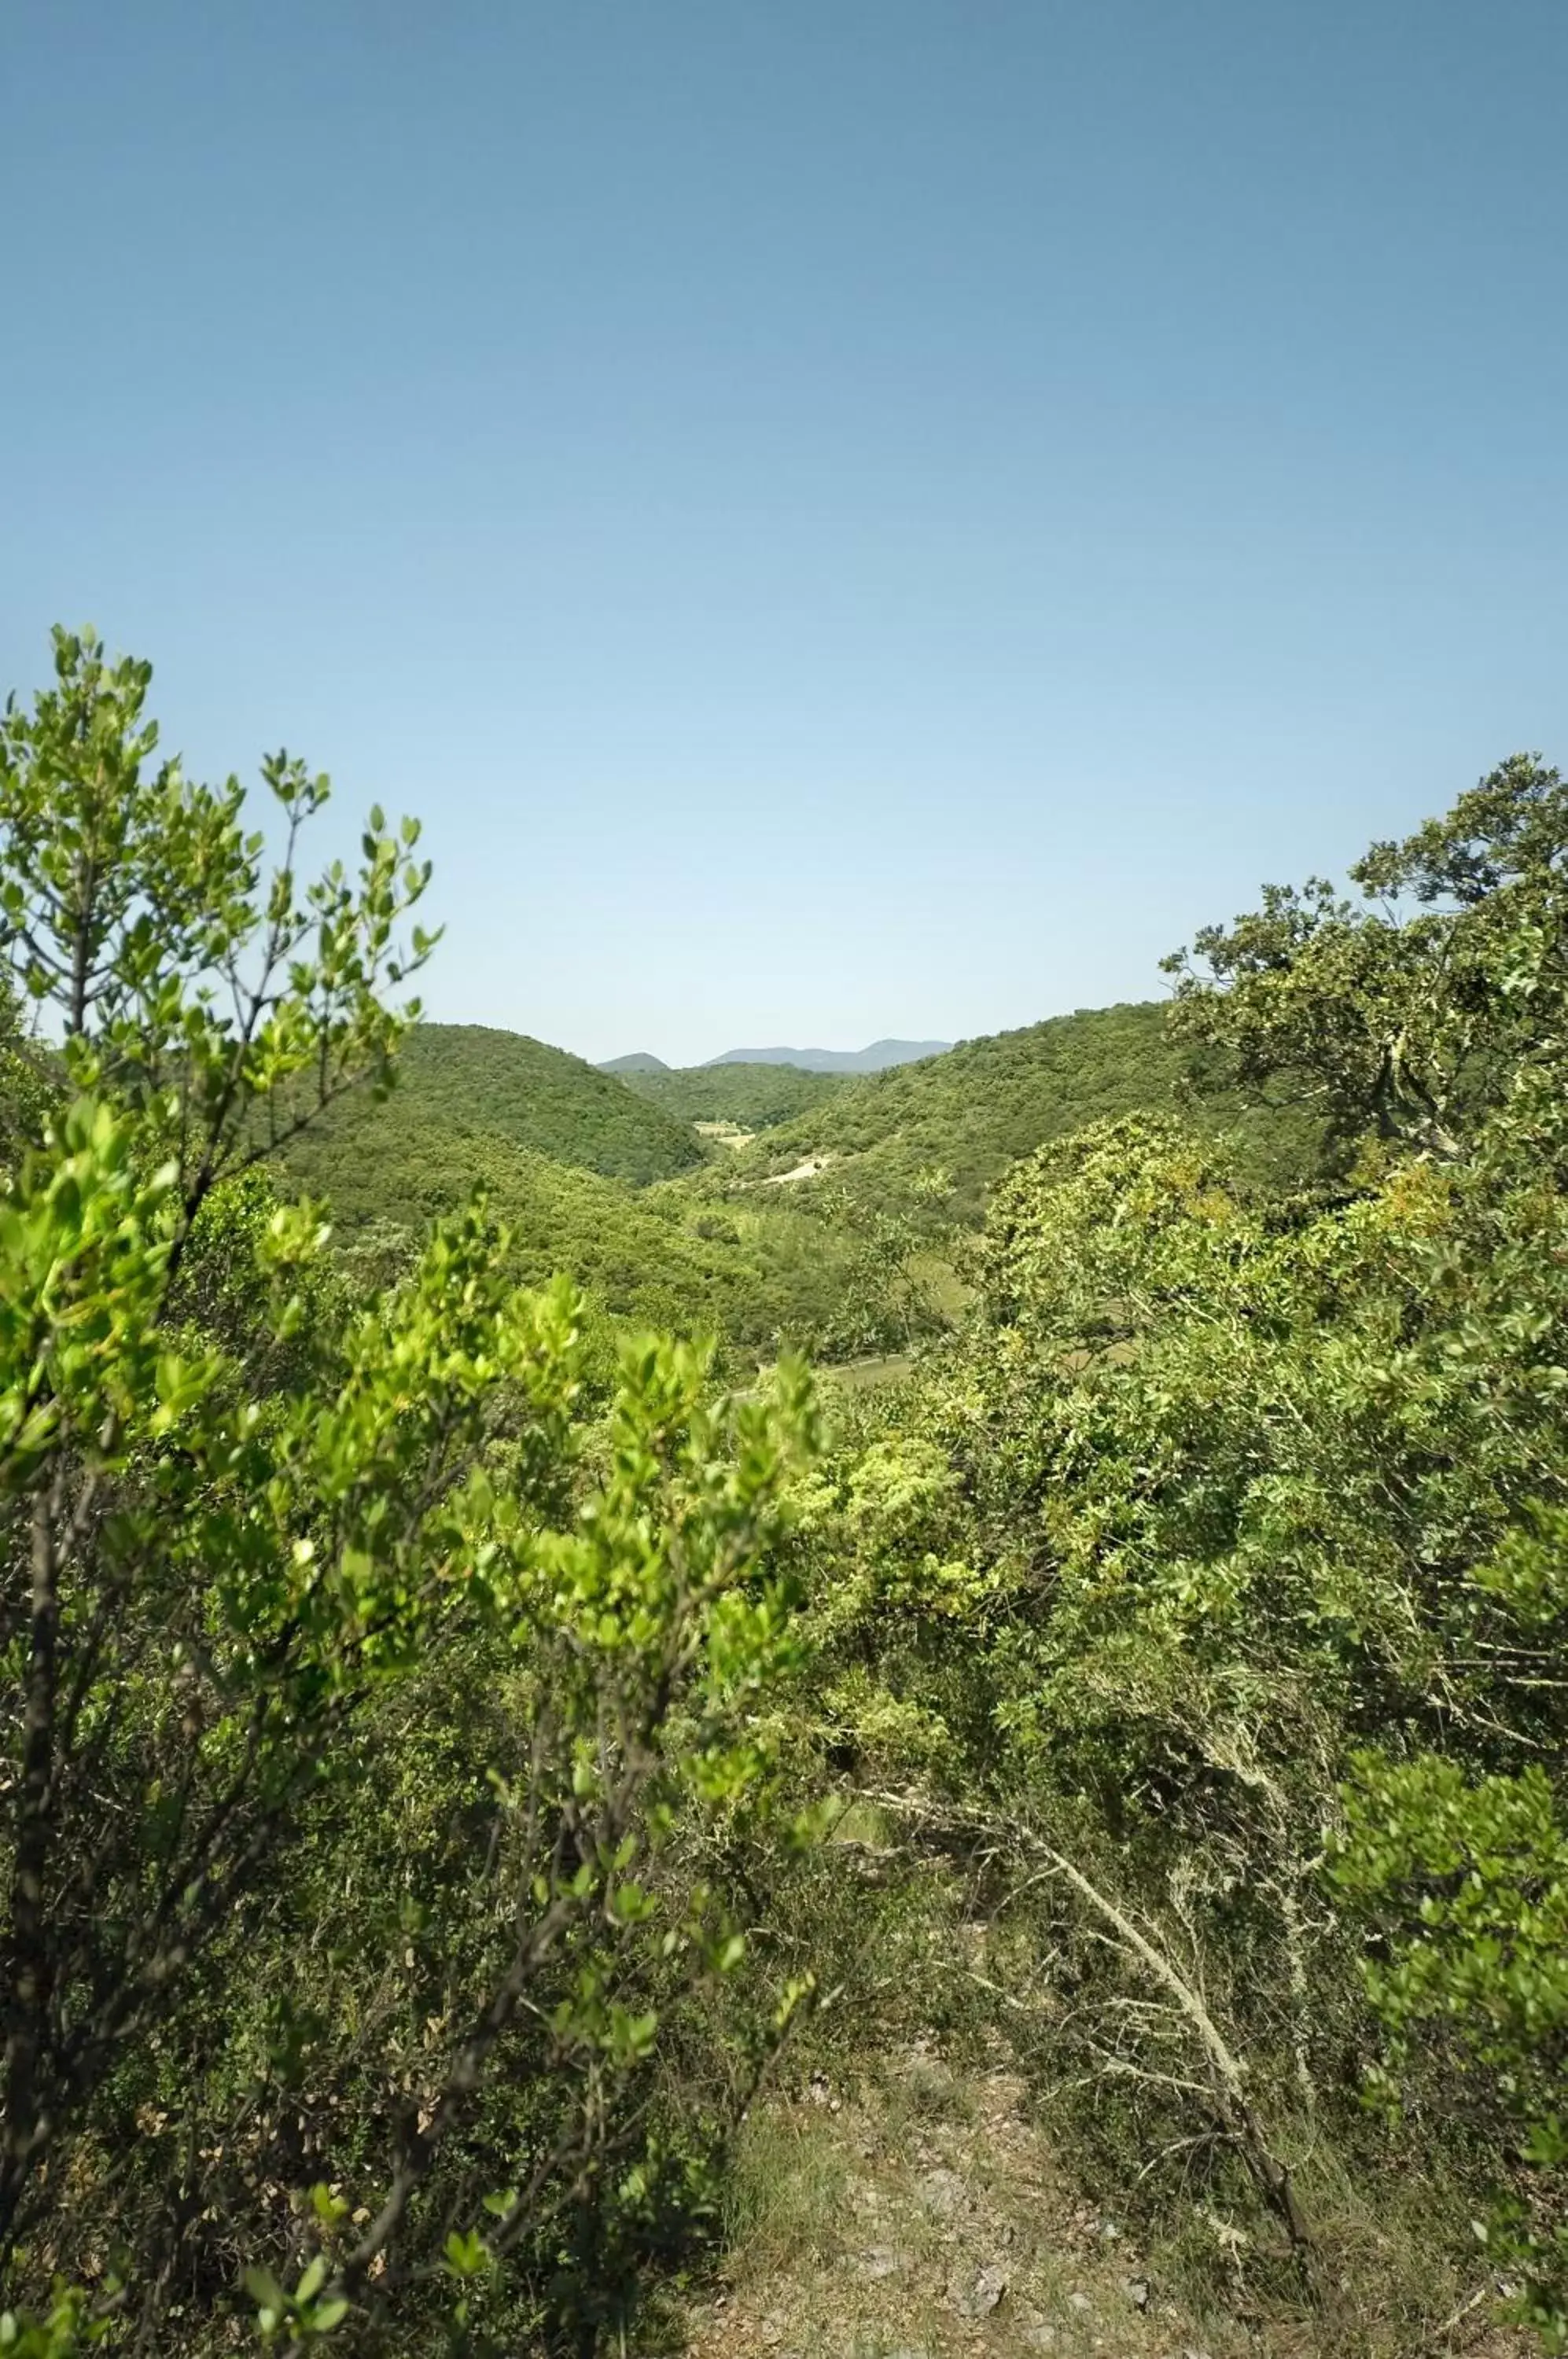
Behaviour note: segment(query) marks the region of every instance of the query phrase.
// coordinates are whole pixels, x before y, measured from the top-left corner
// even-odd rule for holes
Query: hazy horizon
[[[896,1061],[915,1061],[918,1055],[944,1053],[958,1043],[956,1038],[884,1033],[873,1040],[855,1043],[774,1043],[747,1047],[732,1043],[727,1049],[691,1060],[691,1067],[702,1068],[739,1060],[783,1061],[792,1058],[855,1058],[878,1049],[895,1047],[909,1053]],[[659,1055],[658,1050],[641,1045],[617,1054],[620,1061],[640,1055]],[[617,1062],[617,1057],[596,1060],[603,1065]],[[672,1062],[668,1059],[660,1059],[669,1067]]]

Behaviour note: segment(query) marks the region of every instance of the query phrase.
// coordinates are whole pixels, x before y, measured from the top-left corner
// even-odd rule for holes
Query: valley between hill
[[[900,1349],[945,1325],[954,1263],[983,1210],[985,1186],[1019,1156],[1097,1119],[1171,1109],[1181,1072],[1155,1005],[1061,1017],[878,1073],[846,1078],[778,1065],[719,1063],[685,1071],[606,1072],[557,1049],[494,1028],[423,1024],[409,1037],[389,1099],[349,1098],[315,1123],[289,1151],[293,1178],[329,1204],[342,1243],[366,1266],[395,1267],[429,1219],[481,1186],[511,1234],[514,1266],[532,1283],[569,1269],[608,1321],[713,1332],[738,1362],[796,1346],[833,1359]],[[1277,1115],[1265,1134],[1277,1151],[1290,1127]]]
[[[5,711],[0,747],[0,902],[20,983],[0,997],[0,2348],[22,2359],[267,2348],[279,2359],[603,2359],[1138,2353],[1144,2359],[1445,2359],[1568,2344],[1568,780],[1520,756],[1331,886],[1279,887],[1167,962],[1171,999],[1057,1017],[862,1077],[746,1064],[616,1076],[521,1035],[404,1021],[392,1002],[426,957],[418,827],[370,814],[359,875],[271,873],[239,795],[150,765],[147,668],[60,632],[51,688]],[[295,849],[327,788],[281,756],[264,773]]]
[[[329,1112],[289,1150],[291,1174],[330,1206],[342,1243],[366,1266],[395,1267],[429,1219],[481,1186],[511,1234],[514,1267],[532,1283],[568,1269],[608,1323],[656,1323],[714,1333],[736,1365],[796,1347],[833,1359],[898,1351],[943,1328],[964,1292],[954,1275],[983,1213],[987,1187],[1018,1158],[1094,1121],[1173,1112],[1183,1098],[1183,1067],[1158,1004],[1061,1016],[876,1073],[850,1077],[742,1062],[613,1074],[543,1043],[493,1028],[420,1024],[406,1046],[390,1099],[351,1098]],[[1191,1101],[1188,1116],[1208,1133],[1225,1133],[1258,1185],[1279,1186],[1310,1165],[1316,1133],[1301,1116],[1219,1093]]]

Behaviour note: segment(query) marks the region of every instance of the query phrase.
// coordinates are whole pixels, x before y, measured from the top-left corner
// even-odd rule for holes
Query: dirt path
[[[758,1184],[772,1187],[810,1180],[817,1176],[827,1167],[830,1158],[825,1154],[808,1158],[788,1171],[765,1177]]]
[[[841,2095],[819,2081],[754,2124],[742,2161],[742,2224],[721,2284],[687,2317],[689,2359],[957,2359],[957,2354],[1010,2359],[1044,2352],[1068,2359],[1236,2359],[1254,2347],[1234,2327],[1217,2339],[1165,2299],[1126,2237],[1072,2196],[1022,2112],[1020,2082],[1002,2071],[963,2079],[920,2053],[877,2086]]]

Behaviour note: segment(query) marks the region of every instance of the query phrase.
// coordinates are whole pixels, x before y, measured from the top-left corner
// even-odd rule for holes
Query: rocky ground
[[[1248,2347],[1245,2338],[1204,2335],[1167,2299],[1118,2225],[1073,2200],[1021,2110],[1022,2084],[1007,2071],[960,2078],[920,2052],[876,2089],[841,2096],[821,2081],[773,2110],[746,2151],[744,2224],[724,2277],[687,2321],[691,2359],[948,2359],[946,2354],[1117,2354],[1117,2359],[1230,2359]]]
[[[1117,2222],[1085,2205],[1065,2181],[1024,2109],[1022,2082],[1006,2070],[955,2074],[932,2052],[919,2050],[870,2083],[839,2092],[822,2080],[768,2106],[752,2125],[742,2158],[735,2233],[725,2267],[681,2320],[687,2359],[1017,2359],[1038,2353],[1083,2359],[1331,2359],[1350,2345],[1327,2320],[1195,2315]],[[1488,2325],[1489,2302],[1455,2316],[1421,2347],[1434,2359],[1522,2359],[1530,2343]],[[1211,2223],[1222,2246],[1229,2223]]]

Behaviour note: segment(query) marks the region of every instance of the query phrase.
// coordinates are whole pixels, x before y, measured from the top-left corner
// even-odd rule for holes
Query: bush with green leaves
[[[1045,1146],[993,1189],[964,1332],[932,1356],[882,1436],[818,1474],[837,1576],[814,1612],[827,1632],[817,1737],[830,1774],[894,1813],[909,1839],[965,1847],[988,1919],[986,1971],[1044,2084],[1089,2097],[1063,2113],[1126,2201],[1155,2202],[1163,2182],[1226,2218],[1250,2182],[1280,2224],[1277,2263],[1249,2241],[1258,2279],[1328,2304],[1350,2263],[1314,2212],[1342,2201],[1328,2158],[1370,2190],[1390,2157],[1432,2174],[1432,2245],[1463,2269],[1472,2211],[1488,2225],[1483,2267],[1525,2276],[1528,2314],[1561,2335],[1565,2176],[1561,1997],[1563,1553],[1568,1520],[1568,1127],[1552,774],[1516,765],[1378,868],[1423,885],[1462,875],[1475,889],[1351,984],[1302,951],[1285,1007],[1279,962],[1186,994],[1181,1022],[1214,1043],[1289,1013],[1290,1061],[1354,1020],[1355,1042],[1410,1038],[1392,1120],[1371,1051],[1343,1072],[1344,1176],[1297,1193],[1262,1194],[1231,1143],[1168,1117],[1130,1116]],[[1434,2192],[1445,2171],[1469,2194],[1466,2209]]]
[[[1195,962],[1183,949],[1164,962],[1176,978],[1175,1034],[1190,1051],[1208,1052],[1211,1076],[1313,1106],[1343,1145],[1367,1130],[1445,1158],[1503,1096],[1518,1060],[1537,1051],[1544,1027],[1555,1024],[1568,966],[1568,784],[1537,756],[1516,755],[1402,842],[1377,842],[1351,868],[1360,902],[1338,895],[1327,880],[1266,888],[1261,909],[1197,935]]]
[[[1475,2227],[1482,2247],[1498,2267],[1523,2279],[1517,2309],[1554,2352],[1568,2347],[1568,1831],[1563,1795],[1539,1761],[1516,1773],[1468,1776],[1460,1762],[1430,1754],[1399,1763],[1370,1752],[1357,1765],[1334,1871],[1342,1899],[1379,1934],[1364,1968],[1368,1996],[1388,2031],[1387,2051],[1370,2069],[1371,2088],[1399,2112],[1413,2104],[1433,2112],[1434,2083],[1449,2118],[1473,2122],[1504,2142],[1511,2165],[1506,2190]]]
[[[1564,789],[1537,761],[1508,763],[1443,820],[1362,863],[1363,908],[1314,886],[1199,939],[1206,973],[1181,962],[1172,1049],[1149,1010],[1112,1010],[837,1092],[771,1147],[833,1144],[827,1180],[761,1193],[758,1152],[642,1192],[486,1141],[485,1168],[531,1237],[491,1219],[441,1125],[407,1125],[342,1252],[277,1161],[340,1096],[392,1088],[419,937],[415,833],[371,822],[359,871],[299,883],[298,837],[327,790],[283,756],[268,763],[277,864],[240,798],[154,765],[145,669],[61,635],[54,688],[0,728],[0,912],[18,995],[48,1019],[0,1038],[0,1683],[11,1705],[0,1744],[0,2350],[335,2345],[369,2354],[593,2349],[630,2320],[641,2263],[716,2216],[724,2144],[824,1953],[850,2051],[992,2007],[1097,2184],[1208,2239],[1247,2301],[1295,2307],[1335,2351],[1429,2348],[1443,2312],[1506,2292],[1552,2348],[1568,2348],[1568,1813],[1563,1652],[1568,1638],[1568,1060]],[[918,1343],[920,1256],[953,1206],[971,1217],[989,1189],[965,1316],[893,1396],[839,1405],[825,1451],[797,1366],[726,1399],[711,1350],[630,1334],[603,1309],[710,1306],[728,1338]],[[1342,2223],[1347,2189],[1380,2222],[1397,2187],[1422,2204],[1421,2267],[1399,2281]],[[543,1281],[559,1235],[602,1298]],[[920,1176],[956,1140],[953,1190]]]
[[[266,764],[281,853],[271,872],[235,783],[212,790],[152,760],[147,669],[58,634],[55,685],[0,734],[0,912],[25,993],[57,1018],[59,1083],[0,1195],[0,1685],[5,1692],[0,1877],[5,2052],[0,2100],[0,2245],[11,2343],[62,2354],[85,2338],[201,2349],[247,2311],[271,2345],[294,2352],[330,2332],[366,2351],[424,2347],[443,2319],[460,2348],[559,2330],[591,2349],[619,2263],[702,2164],[703,2130],[654,2089],[660,2015],[739,1968],[745,1945],[698,1863],[703,1826],[745,1818],[766,1774],[757,1699],[793,1648],[789,1577],[769,1571],[789,1467],[811,1437],[804,1379],[786,1369],[767,1397],[726,1405],[700,1351],[652,1339],[626,1344],[604,1410],[583,1414],[579,1304],[569,1286],[520,1292],[481,1207],[440,1223],[398,1282],[360,1305],[324,1265],[319,1216],[269,1198],[255,1174],[323,1105],[352,1086],[387,1086],[409,1010],[387,1002],[430,946],[400,928],[424,887],[412,828],[370,822],[361,871],[300,886],[298,842],[328,788],[282,756]],[[751,2006],[760,2053],[779,1995]]]

